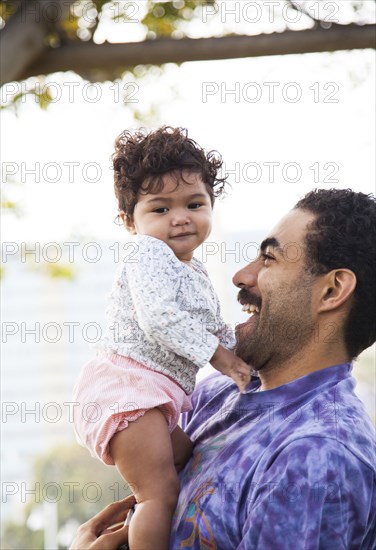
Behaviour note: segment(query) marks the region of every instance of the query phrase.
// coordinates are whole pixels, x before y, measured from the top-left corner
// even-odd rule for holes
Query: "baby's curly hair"
[[[164,187],[163,176],[167,173],[175,173],[183,179],[183,171],[199,173],[205,184],[213,206],[216,197],[222,195],[227,177],[217,177],[219,171],[222,166],[222,159],[218,152],[214,151],[205,152],[196,142],[188,137],[186,129],[164,126],[156,130],[148,132],[142,128],[133,132],[125,130],[117,138],[115,144],[115,151],[112,157],[114,172],[114,188],[119,210],[124,212],[128,217],[132,217],[139,193],[158,193]]]

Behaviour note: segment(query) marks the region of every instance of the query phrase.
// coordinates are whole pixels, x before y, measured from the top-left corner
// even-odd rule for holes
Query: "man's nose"
[[[257,284],[258,270],[257,266],[257,262],[252,262],[240,270],[234,275],[232,280],[234,285],[239,288],[248,287],[253,287]]]

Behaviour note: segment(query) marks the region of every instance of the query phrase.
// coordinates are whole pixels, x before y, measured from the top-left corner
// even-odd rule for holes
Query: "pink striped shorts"
[[[166,376],[124,356],[114,354],[112,355],[98,355],[84,366],[79,379],[74,389],[74,421],[76,435],[80,443],[88,448],[93,456],[97,457],[107,464],[115,464],[109,452],[109,442],[114,434],[126,428],[130,421],[135,421],[152,408],[159,408],[166,418],[170,434],[177,427],[180,413],[192,410],[191,399],[179,385]]]

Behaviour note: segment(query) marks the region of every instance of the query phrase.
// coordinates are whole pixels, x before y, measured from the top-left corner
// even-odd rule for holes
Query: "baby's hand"
[[[235,360],[231,366],[229,371],[223,373],[232,378],[237,385],[241,393],[244,393],[246,387],[250,381],[251,377],[251,370],[249,366],[239,358],[235,356]]]
[[[211,365],[222,373],[232,378],[238,386],[239,390],[243,393],[247,385],[250,381],[251,375],[251,368],[243,361],[232,352],[220,345],[219,346],[210,361]]]

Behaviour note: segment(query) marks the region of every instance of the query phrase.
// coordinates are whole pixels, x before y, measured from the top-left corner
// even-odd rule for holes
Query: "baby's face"
[[[127,219],[125,223],[128,230],[135,234],[148,235],[164,241],[173,251],[180,261],[189,262],[192,258],[194,250],[209,236],[212,225],[212,206],[210,197],[206,187],[199,174],[195,173],[184,172],[184,180],[179,176],[167,174],[163,177],[164,183],[163,189],[156,193],[141,194],[135,207],[132,220]]]

